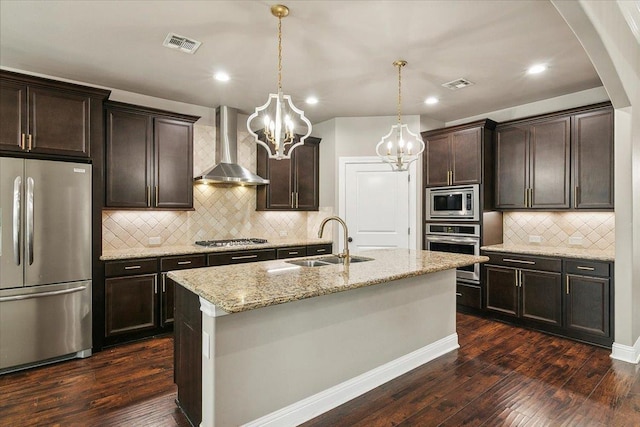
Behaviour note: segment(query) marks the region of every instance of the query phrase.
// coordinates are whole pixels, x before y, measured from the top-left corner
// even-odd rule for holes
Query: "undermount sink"
[[[309,259],[297,260],[285,261],[288,263],[304,267],[317,267],[329,265],[339,264],[343,264],[343,259],[335,255],[330,255],[325,257],[313,259]],[[362,257],[356,256],[350,256],[349,261],[351,263],[355,263],[369,261],[374,259],[372,258]]]

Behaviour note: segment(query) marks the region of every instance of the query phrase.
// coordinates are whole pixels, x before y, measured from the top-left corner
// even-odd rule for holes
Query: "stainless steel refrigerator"
[[[92,292],[91,235],[91,165],[81,163],[0,157],[0,374],[62,358],[85,357],[91,354],[91,296]]]

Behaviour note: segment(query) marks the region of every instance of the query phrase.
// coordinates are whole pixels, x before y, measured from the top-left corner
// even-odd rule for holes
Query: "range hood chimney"
[[[247,169],[237,164],[237,109],[226,106],[220,106],[216,108],[215,116],[216,134],[217,132],[215,156],[216,165],[212,168],[206,171],[201,175],[194,178],[196,183],[250,185],[252,186],[269,184],[269,180],[263,178],[253,173]]]

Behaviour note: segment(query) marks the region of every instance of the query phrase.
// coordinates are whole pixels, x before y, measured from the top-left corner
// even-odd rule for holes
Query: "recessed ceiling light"
[[[434,97],[430,97],[425,100],[425,104],[430,105],[437,104],[439,102],[438,98]]]
[[[230,76],[226,73],[224,72],[217,72],[214,76],[214,77],[217,81],[226,82],[230,80]]]
[[[538,74],[544,72],[547,68],[548,67],[544,64],[537,64],[532,66],[527,70],[528,75],[529,74]]]
[[[317,104],[319,102],[318,98],[311,96],[307,98],[305,102],[308,104],[312,104],[310,105]]]

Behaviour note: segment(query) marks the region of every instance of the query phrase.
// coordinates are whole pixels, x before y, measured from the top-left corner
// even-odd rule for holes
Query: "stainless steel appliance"
[[[0,374],[60,358],[85,357],[91,355],[91,285],[91,178],[92,170],[89,164],[0,157]]]
[[[479,221],[480,208],[479,193],[479,186],[475,184],[476,185],[427,188],[425,198],[427,221],[432,220]]]
[[[425,230],[425,247],[427,250],[474,255],[480,255],[480,226],[477,224],[455,224],[433,223],[427,223]],[[480,280],[480,264],[473,264],[475,265],[457,268],[456,275],[458,280],[475,284],[479,284]]]
[[[252,238],[239,238],[237,239],[226,239],[216,240],[196,241],[195,244],[200,246],[211,247],[218,247],[237,246],[256,245],[268,243],[266,239]]]

